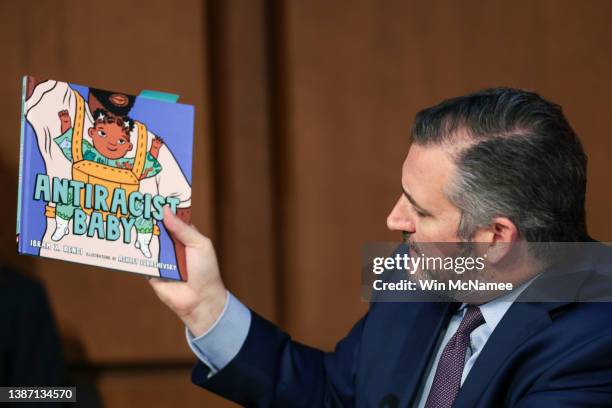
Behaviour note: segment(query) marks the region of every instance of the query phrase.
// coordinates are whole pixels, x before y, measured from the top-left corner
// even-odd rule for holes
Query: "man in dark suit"
[[[191,378],[198,385],[246,406],[310,407],[331,406],[386,407],[598,407],[612,406],[612,303],[578,301],[610,298],[605,288],[610,263],[595,255],[606,251],[593,246],[562,264],[550,252],[554,242],[588,242],[585,212],[586,158],[579,140],[558,106],[533,93],[515,89],[498,88],[450,99],[418,113],[412,131],[413,142],[402,169],[402,194],[386,221],[390,229],[403,233],[411,254],[424,243],[453,242],[464,248],[478,242],[490,268],[478,278],[489,283],[508,282],[515,289],[502,295],[467,297],[460,292],[449,292],[447,302],[376,302],[333,351],[327,353],[292,341],[288,335],[247,308],[227,292],[220,277],[212,243],[192,226],[184,224],[166,209],[164,222],[169,231],[187,246],[189,282],[150,281],[157,294],[185,323],[189,344],[199,359]],[[431,279],[441,277],[423,268],[416,276]]]

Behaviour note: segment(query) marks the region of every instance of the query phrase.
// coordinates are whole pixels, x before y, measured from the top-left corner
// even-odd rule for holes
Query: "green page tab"
[[[175,94],[168,93],[150,90],[143,90],[138,97],[142,97],[161,101],[166,102],[175,103],[179,100],[179,95]]]

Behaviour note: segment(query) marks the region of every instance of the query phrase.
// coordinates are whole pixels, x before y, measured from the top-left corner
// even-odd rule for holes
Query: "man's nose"
[[[387,226],[389,230],[396,231],[405,231],[411,233],[415,233],[415,226],[411,218],[410,211],[407,204],[403,202],[402,198],[400,198],[390,213],[387,219]]]

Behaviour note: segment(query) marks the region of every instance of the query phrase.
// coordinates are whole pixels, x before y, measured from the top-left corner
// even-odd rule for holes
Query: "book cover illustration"
[[[23,80],[19,192],[17,220],[18,252],[171,279],[186,280],[185,248],[173,239],[163,227],[163,206],[167,205],[184,221],[189,222],[191,217],[191,182],[194,106],[175,103],[177,96],[145,91],[139,97],[52,80],[40,80],[27,75]]]

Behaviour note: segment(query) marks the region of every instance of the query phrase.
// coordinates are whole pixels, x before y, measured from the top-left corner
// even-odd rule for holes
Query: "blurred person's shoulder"
[[[17,307],[25,304],[28,300],[32,301],[41,296],[46,296],[45,291],[41,283],[36,280],[21,273],[15,271],[5,266],[0,265],[0,303],[4,306],[9,306],[13,305]]]
[[[17,321],[21,319],[30,320],[35,320],[37,315],[41,313],[46,313],[49,309],[46,292],[42,284],[34,279],[0,264],[0,327],[4,330],[14,329]]]

